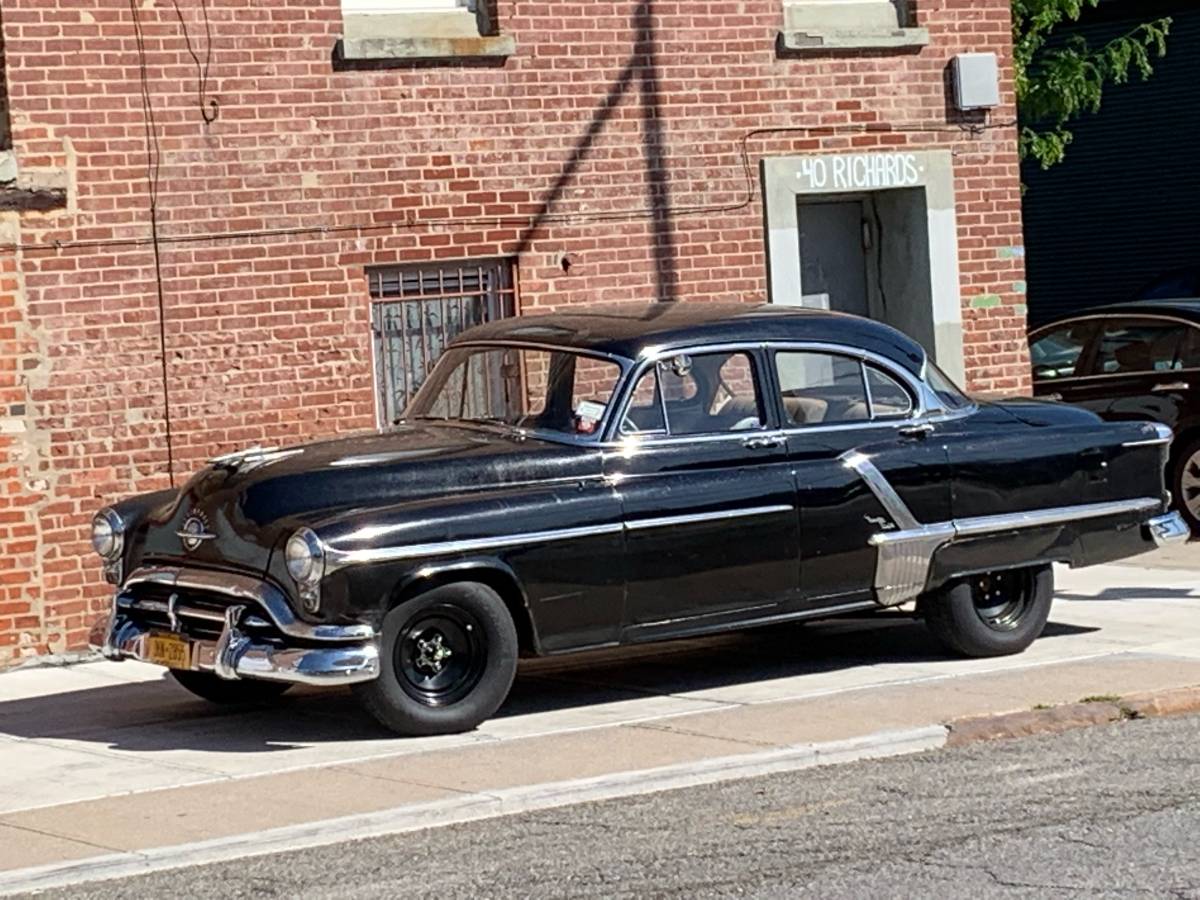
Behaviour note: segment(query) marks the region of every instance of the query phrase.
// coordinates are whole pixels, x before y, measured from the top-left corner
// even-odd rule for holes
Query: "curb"
[[[1200,713],[1200,685],[1182,688],[1133,694],[1124,697],[1106,698],[1053,707],[995,715],[963,718],[948,723],[947,747],[957,747],[975,743],[1051,734],[1092,726],[1136,719],[1155,718]]]
[[[941,748],[947,744],[947,727],[938,725],[901,731],[890,731],[842,741],[797,745],[780,749],[584,779],[470,794],[460,797],[177,846],[105,855],[82,860],[0,873],[0,896],[67,887],[83,883],[134,877],[167,870],[311,848],[589,802],[593,802],[858,761],[908,755]]]

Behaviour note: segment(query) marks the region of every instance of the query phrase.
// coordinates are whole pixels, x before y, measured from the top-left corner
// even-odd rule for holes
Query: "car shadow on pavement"
[[[1200,596],[1194,588],[1138,587],[1107,587],[1097,594],[1091,595],[1058,592],[1055,596],[1056,600],[1078,602],[1109,601],[1187,600],[1200,601]]]
[[[496,718],[553,712],[864,667],[878,667],[885,677],[888,666],[947,662],[949,658],[919,621],[904,615],[882,613],[868,616],[770,627],[706,638],[589,652],[568,657],[523,661],[511,696]],[[163,678],[0,702],[0,737],[61,740],[65,746],[95,745],[103,749],[136,752],[207,751],[231,754],[270,753],[324,744],[397,739],[360,711],[348,690],[296,689],[267,707],[216,708],[191,696],[164,674]],[[1051,623],[1044,638],[1081,634],[1098,629]]]

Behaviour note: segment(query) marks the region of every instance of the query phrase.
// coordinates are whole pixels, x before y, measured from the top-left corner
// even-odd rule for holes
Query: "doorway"
[[[928,212],[924,189],[899,189],[859,195],[797,198],[802,305],[863,316],[891,325],[930,348],[935,346],[934,302],[929,247]]]
[[[955,207],[953,157],[948,151],[902,151],[766,158],[762,165],[770,301],[777,304],[818,307],[865,316],[895,327],[923,344],[943,370],[960,382],[965,378],[962,311],[959,290],[958,232]]]

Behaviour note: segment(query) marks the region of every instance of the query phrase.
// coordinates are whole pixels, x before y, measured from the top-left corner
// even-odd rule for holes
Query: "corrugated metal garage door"
[[[1065,163],[1045,173],[1036,166],[1026,166],[1025,228],[1028,257],[1030,318],[1033,325],[1088,306],[1131,299],[1139,289],[1164,272],[1200,263],[1200,9],[1168,11],[1175,19],[1168,56],[1157,64],[1153,79],[1107,90],[1102,112],[1079,123]],[[1145,3],[1121,2],[1108,7],[1131,11],[1134,18],[1091,25],[1077,29],[1095,45],[1158,12]]]

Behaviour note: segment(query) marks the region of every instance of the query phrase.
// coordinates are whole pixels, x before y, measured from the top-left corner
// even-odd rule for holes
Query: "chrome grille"
[[[232,605],[247,605],[246,601],[218,593],[151,582],[142,582],[129,585],[119,594],[118,605],[124,613],[140,623],[155,629],[175,630],[193,639],[215,641],[222,632],[226,611]],[[282,641],[282,635],[264,612],[251,609],[242,618],[238,627],[262,640],[276,639]]]

